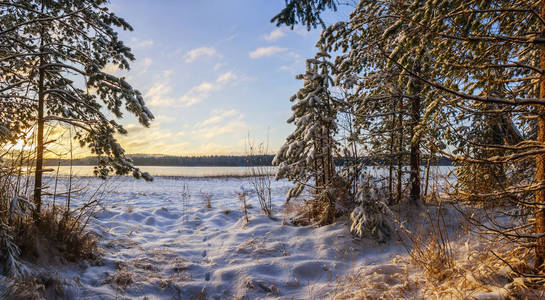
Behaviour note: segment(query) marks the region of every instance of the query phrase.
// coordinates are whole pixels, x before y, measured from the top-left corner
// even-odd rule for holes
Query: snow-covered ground
[[[16,293],[41,289],[48,299],[356,299],[503,299],[510,295],[516,298],[534,291],[526,287],[524,280],[487,249],[494,249],[513,265],[524,269],[529,250],[472,233],[471,227],[456,209],[445,203],[439,215],[437,205],[424,206],[421,210],[398,205],[391,208],[393,224],[399,234],[380,246],[372,239],[357,239],[350,234],[348,220],[338,220],[335,224],[321,227],[293,226],[286,215],[284,200],[291,183],[284,181],[272,182],[274,218],[263,216],[249,178],[231,177],[183,177],[176,168],[176,177],[156,176],[152,183],[127,177],[114,177],[104,181],[96,178],[82,176],[73,178],[72,209],[91,197],[102,199],[94,218],[90,219],[88,229],[97,234],[100,259],[71,264],[50,263],[47,257],[28,267],[33,273],[20,283],[0,276],[0,292],[17,287]],[[54,200],[58,204],[65,200],[68,178],[61,176],[56,184],[54,177],[46,177],[46,189],[62,194]],[[243,190],[248,191],[249,223],[245,221],[238,195]],[[432,187],[435,191],[448,187],[448,182],[453,180],[434,176]],[[467,208],[479,214],[484,211]],[[444,168],[442,174],[447,174],[450,169]],[[51,196],[45,203],[52,205]],[[400,242],[400,235],[406,242]]]
[[[110,179],[106,186],[107,193],[95,218],[90,221],[89,228],[98,234],[102,256],[98,262],[62,266],[58,275],[65,283],[65,297],[100,299],[191,299],[202,297],[209,299],[253,298],[288,298],[305,299],[326,297],[332,294],[339,278],[362,265],[381,264],[404,250],[394,241],[386,247],[371,241],[354,239],[343,222],[321,228],[293,226],[284,222],[283,203],[290,183],[283,181],[273,183],[274,220],[264,216],[254,195],[250,193],[248,197],[251,206],[249,223],[245,224],[237,194],[243,188],[250,189],[249,180],[242,178],[178,178],[156,177],[153,182],[138,181],[126,176]],[[86,185],[89,190],[99,185],[101,180],[93,178],[78,178],[76,184]],[[206,208],[205,199],[207,194],[211,200],[211,208]]]

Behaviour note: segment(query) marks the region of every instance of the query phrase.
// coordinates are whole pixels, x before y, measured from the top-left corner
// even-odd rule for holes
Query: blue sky
[[[124,75],[132,85],[143,93],[146,101],[156,118],[149,129],[144,129],[132,118],[127,116],[122,122],[129,131],[128,136],[118,137],[128,153],[183,155],[244,154],[248,133],[257,141],[265,141],[269,131],[269,147],[272,153],[280,147],[292,126],[285,123],[291,112],[289,99],[303,84],[294,75],[304,71],[305,59],[314,56],[319,31],[307,32],[305,28],[297,27],[293,30],[277,27],[269,21],[284,6],[284,0],[208,0],[204,1],[144,0],[112,0],[110,6],[116,14],[126,19],[134,28],[134,32],[120,32],[120,36],[132,49],[136,59],[130,72],[123,72],[107,66],[106,71],[118,75]]]

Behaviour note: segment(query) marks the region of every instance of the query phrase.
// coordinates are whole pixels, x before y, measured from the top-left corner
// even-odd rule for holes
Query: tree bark
[[[426,172],[425,185],[424,196],[427,196],[428,192],[429,179],[430,167],[431,160],[434,155],[434,152],[432,151],[430,151],[430,156],[429,156],[427,161]]]
[[[390,123],[391,127],[390,138],[390,147],[389,152],[390,150],[389,161],[389,179],[388,183],[389,195],[389,205],[393,205],[393,180],[394,162],[395,136],[394,132],[395,124],[395,104],[392,100],[392,105],[391,109],[392,113]]]
[[[397,195],[396,200],[398,204],[401,203],[402,197],[402,187],[403,165],[403,115],[402,111],[403,107],[403,98],[400,98],[398,103],[399,107],[398,126],[398,142],[397,171]]]
[[[411,124],[410,128],[411,132],[410,160],[410,181],[411,185],[409,203],[415,205],[419,205],[420,199],[420,139],[414,140],[414,138],[416,133],[415,128],[420,121],[420,97],[416,96],[411,99]]]
[[[45,102],[44,85],[45,71],[43,67],[45,64],[44,54],[40,54],[39,74],[38,83],[38,108],[37,131],[37,137],[36,158],[35,171],[34,194],[34,202],[35,208],[33,217],[35,222],[38,222],[41,214],[42,198],[42,184],[43,164],[44,142],[44,100]],[[43,23],[41,24],[40,43],[40,53],[43,53],[44,35]],[[42,4],[42,13],[43,11],[43,2]]]
[[[545,204],[545,190],[541,189],[536,192],[536,203],[542,204],[536,208],[535,219],[536,224],[535,226],[536,234],[539,235],[545,233],[545,210],[542,205]],[[545,237],[539,237],[536,241],[536,245],[535,252],[536,256],[535,267],[540,269],[544,267],[545,257]],[[542,144],[545,144],[545,108],[542,106],[537,107],[538,115],[538,134],[537,141]],[[545,154],[538,154],[536,157],[536,181],[541,185],[545,180]],[[545,74],[540,74],[539,96],[542,101],[545,97]],[[540,68],[545,69],[545,46],[541,46],[540,53]],[[545,0],[540,1],[541,7],[541,17],[545,18]],[[545,27],[543,24],[541,28],[545,32]]]

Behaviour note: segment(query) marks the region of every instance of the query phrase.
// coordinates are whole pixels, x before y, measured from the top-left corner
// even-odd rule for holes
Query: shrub
[[[391,226],[386,216],[385,208],[387,207],[385,203],[386,199],[385,195],[374,183],[368,182],[359,182],[357,192],[355,198],[355,202],[359,204],[350,214],[351,223],[352,222],[350,230],[353,234],[359,236],[359,237],[368,236],[375,238],[378,242],[383,243],[390,239],[392,232]]]

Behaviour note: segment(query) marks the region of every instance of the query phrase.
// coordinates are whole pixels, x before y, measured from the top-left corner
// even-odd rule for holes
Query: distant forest
[[[242,166],[270,166],[275,155],[236,156],[228,155],[196,156],[174,156],[152,155],[140,155],[129,155],[137,166]],[[72,165],[97,165],[97,157],[86,157],[84,158],[73,159]],[[64,165],[69,165],[71,161],[64,159],[45,159],[43,165],[51,166],[55,166],[59,164]],[[451,162],[449,158],[443,157],[437,157],[430,162],[431,165],[450,166]],[[366,165],[382,164],[377,161],[372,161],[362,158]],[[335,165],[340,166],[344,164],[344,159],[335,159]],[[427,159],[425,156],[422,160],[423,165],[427,163]]]

